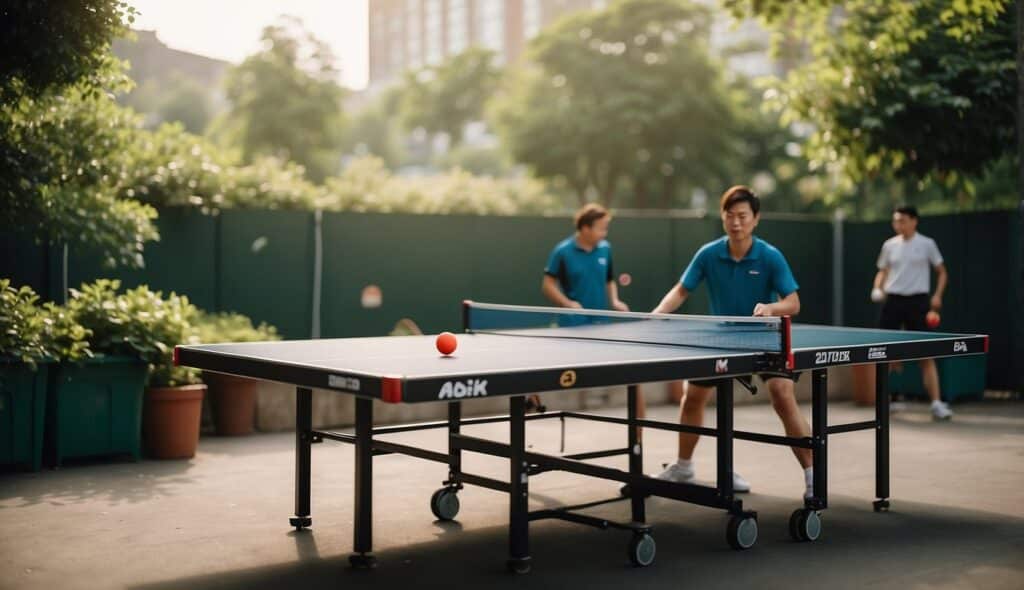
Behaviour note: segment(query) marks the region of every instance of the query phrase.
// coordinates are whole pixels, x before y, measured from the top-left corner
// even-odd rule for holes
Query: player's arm
[[[871,300],[875,302],[879,302],[883,300],[885,295],[884,294],[883,286],[885,283],[888,273],[888,268],[882,268],[877,271],[873,282],[873,286],[871,294]]]
[[[753,316],[795,316],[799,314],[801,307],[798,291],[799,287],[787,262],[781,252],[771,251],[769,259],[769,263],[772,276],[772,290],[780,297],[777,301],[769,303],[757,303],[753,311]]]
[[[688,298],[689,292],[681,283],[676,283],[666,294],[661,301],[651,313],[671,313],[677,310]]]
[[[753,316],[795,316],[799,314],[801,307],[799,296],[797,290],[793,292],[777,301],[772,303],[760,303],[755,306]]]
[[[543,295],[550,301],[560,307],[579,308],[582,306],[577,302],[572,300],[565,295],[561,290],[555,277],[545,273],[542,281],[541,290]]]
[[[612,310],[621,311],[629,311],[629,306],[624,302],[619,299],[618,295],[617,286],[614,280],[608,280],[606,283],[607,298]]]
[[[943,262],[934,267],[937,275],[936,282],[936,288],[931,300],[931,308],[934,310],[939,310],[942,306],[942,298],[948,283],[948,272]]]
[[[872,301],[877,303],[883,301],[885,297],[884,287],[889,271],[888,251],[884,243],[876,263],[878,270],[875,276],[870,297]]]

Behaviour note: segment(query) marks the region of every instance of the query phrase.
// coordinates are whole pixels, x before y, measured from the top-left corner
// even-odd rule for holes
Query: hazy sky
[[[132,26],[137,29],[155,30],[159,39],[173,48],[238,63],[259,49],[259,39],[262,29],[283,14],[298,16],[315,36],[329,44],[338,59],[343,85],[355,89],[366,87],[368,75],[368,31],[367,0],[203,0],[127,0],[140,13]]]

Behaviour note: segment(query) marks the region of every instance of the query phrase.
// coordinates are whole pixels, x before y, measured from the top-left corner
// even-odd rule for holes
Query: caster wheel
[[[890,504],[888,500],[877,500],[873,502],[873,508],[875,512],[888,512],[889,510]]]
[[[510,558],[507,562],[507,568],[512,573],[521,575],[529,573],[531,570],[531,566],[530,557],[524,558]]]
[[[359,570],[366,570],[375,568],[377,564],[376,556],[366,553],[360,554],[353,554],[349,556],[349,561],[351,568]]]
[[[822,524],[820,512],[815,510],[803,509],[797,509],[792,514],[789,521],[789,528],[791,537],[796,541],[803,542],[811,542],[815,541],[820,537],[822,530]]]
[[[453,520],[458,514],[460,507],[460,503],[455,489],[446,487],[437,490],[432,496],[430,502],[431,511],[438,520],[447,521]]]
[[[637,567],[645,567],[650,565],[654,561],[656,553],[656,544],[652,536],[646,533],[639,533],[634,535],[629,544],[629,558],[632,564]]]
[[[745,516],[736,515],[731,517],[727,529],[727,540],[730,546],[737,550],[745,550],[750,548],[756,543],[758,535],[758,527],[756,518]]]
[[[311,517],[293,517],[288,520],[291,526],[295,527],[297,531],[307,528],[311,527],[312,521]]]

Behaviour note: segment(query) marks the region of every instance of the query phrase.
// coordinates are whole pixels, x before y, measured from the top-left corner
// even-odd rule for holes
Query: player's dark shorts
[[[766,382],[770,379],[775,378],[781,378],[790,380],[794,382],[799,381],[801,373],[785,372],[763,372],[756,375]],[[690,384],[703,387],[716,387],[721,383],[728,383],[733,377],[726,378],[702,379],[689,380]],[[742,376],[737,379],[747,379],[749,384],[751,376]]]
[[[929,297],[926,293],[908,296],[898,295],[888,295],[882,308],[879,324],[881,329],[890,329],[894,330],[903,329],[918,331],[930,331],[931,329],[927,326],[926,317],[930,307]]]

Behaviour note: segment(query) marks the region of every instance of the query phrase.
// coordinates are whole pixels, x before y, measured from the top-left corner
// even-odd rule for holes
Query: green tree
[[[36,0],[7,0],[0,7],[0,103],[7,104],[23,97],[37,97],[48,91],[80,83],[93,90],[103,87],[103,73],[114,60],[108,50],[112,39],[125,33],[137,12],[125,2],[114,0],[84,0],[77,2],[44,2]]]
[[[478,48],[471,48],[438,65],[407,73],[402,93],[401,107],[404,124],[408,130],[421,128],[430,133],[444,133],[449,137],[452,145],[461,144],[464,126],[469,122],[482,119],[485,105],[494,93],[501,78],[501,69],[494,63],[495,54],[491,51]]]
[[[291,160],[305,167],[310,178],[319,183],[339,169],[344,119],[341,106],[344,92],[337,82],[337,71],[334,58],[326,44],[304,29],[300,21],[292,17],[282,17],[277,23],[264,29],[262,36],[264,49],[228,72],[226,82],[226,93],[230,111],[214,125],[213,134],[222,138],[227,144],[238,146],[246,163],[263,156],[271,156],[284,160]]]
[[[94,249],[109,265],[122,264],[142,266],[143,243],[159,237],[151,221],[157,216],[155,210],[134,200],[118,198],[117,187],[125,175],[126,158],[139,122],[132,112],[117,105],[108,94],[95,94],[91,81],[84,81],[60,91],[52,90],[37,98],[24,97],[0,108],[0,212],[0,229],[28,234],[43,242],[79,244]],[[121,74],[108,71],[105,86],[114,87],[124,82]]]
[[[213,116],[213,107],[207,90],[194,80],[176,73],[171,76],[172,86],[168,93],[159,103],[154,113],[160,122],[180,122],[186,131],[196,134],[202,134]]]
[[[869,0],[783,2],[779,0],[724,0],[739,14],[758,14],[778,30],[806,30],[812,60],[776,83],[769,97],[786,122],[803,121],[815,128],[806,148],[813,168],[829,169],[852,183],[880,176],[916,181],[919,186],[936,179],[952,193],[974,193],[974,182],[1006,158],[1019,158],[1015,149],[1015,99],[1017,91],[1015,17],[1011,0],[920,0],[916,2],[884,2]]]
[[[392,169],[401,164],[403,154],[399,134],[400,130],[397,121],[396,99],[389,92],[354,115],[345,130],[344,151],[359,156],[375,156],[380,158]]]
[[[610,202],[627,179],[634,206],[671,206],[681,182],[716,188],[729,181],[729,160],[738,148],[732,134],[736,124],[735,108],[720,67],[708,56],[707,43],[710,15],[708,9],[688,1],[624,0],[604,11],[577,13],[551,27],[534,40],[529,48],[530,66],[509,81],[493,112],[502,138],[515,159],[530,166],[538,176],[560,180],[572,187],[581,202],[593,191],[605,202]]]

